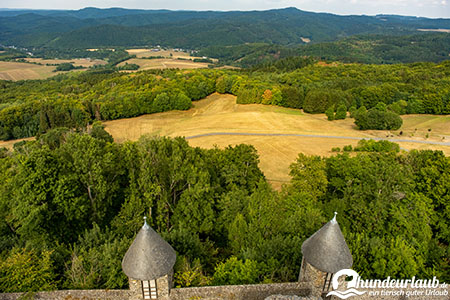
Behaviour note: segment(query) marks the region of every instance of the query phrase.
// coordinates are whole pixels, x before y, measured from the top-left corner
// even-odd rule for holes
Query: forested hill
[[[245,43],[262,42],[286,45],[301,44],[308,38],[312,43],[337,40],[346,37],[359,34],[385,34],[398,35],[411,34],[422,28],[450,28],[450,19],[434,19],[394,16],[340,16],[331,14],[307,12],[292,8],[262,11],[236,12],[145,10],[129,10],[117,8],[109,9],[86,8],[78,11],[12,10],[0,11],[0,44],[30,47],[78,48],[82,47],[159,45],[196,49],[213,45],[236,45]]]
[[[349,37],[338,41],[308,44],[294,47],[264,43],[258,43],[229,46],[213,46],[202,49],[197,55],[206,56],[219,59],[220,63],[242,67],[264,67],[277,61],[294,57],[310,56],[320,60],[339,61],[348,63],[383,64],[423,62],[438,62],[450,59],[450,33],[417,33],[412,35],[397,36],[379,35],[361,35]]]

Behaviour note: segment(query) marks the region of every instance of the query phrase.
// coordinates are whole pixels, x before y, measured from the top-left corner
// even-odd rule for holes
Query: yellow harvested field
[[[178,58],[178,57],[185,58],[191,58],[190,54],[186,52],[185,52],[170,50],[151,51],[151,49],[127,49],[129,50],[125,50],[131,55],[136,55],[137,58],[148,57],[158,56]]]
[[[151,49],[127,49],[129,50],[125,50],[131,55],[136,55],[137,58],[148,57],[161,56],[169,58],[171,57],[174,58],[181,58],[190,59],[190,58],[194,59],[194,57],[191,57],[189,53],[185,52],[170,50],[151,51]]]
[[[140,69],[136,71],[152,69],[165,69],[169,68],[190,69],[207,68],[209,63],[202,63],[194,62],[190,60],[164,59],[141,59],[135,58],[137,59],[131,59],[120,63],[119,66],[125,65],[126,63],[131,64],[136,64],[140,66]]]
[[[253,104],[249,105],[236,104],[236,98],[231,95],[225,95],[213,94],[205,99],[194,103],[194,107],[187,111],[177,111],[148,115],[132,118],[105,122],[106,130],[111,133],[117,142],[123,142],[127,140],[136,140],[144,134],[167,136],[183,136],[188,138],[189,144],[204,148],[223,147],[245,143],[254,145],[260,157],[260,166],[269,181],[277,188],[289,181],[289,165],[294,161],[299,153],[329,156],[335,154],[330,150],[334,147],[342,147],[350,144],[354,146],[359,142],[356,138],[371,138],[391,136],[398,139],[408,139],[420,141],[442,141],[441,134],[450,135],[450,120],[448,116],[425,116],[427,121],[421,120],[422,115],[405,117],[406,130],[410,130],[411,123],[430,126],[436,135],[431,134],[428,138],[417,136],[411,138],[404,134],[400,137],[399,132],[377,131],[360,131],[356,129],[352,119],[341,120],[329,122],[324,114],[312,115],[303,113],[299,110],[279,107]],[[400,146],[404,149],[427,149],[442,150],[446,155],[450,155],[450,146],[423,144],[408,142],[399,142]],[[294,134],[307,136],[265,136],[260,134]],[[195,137],[195,136],[211,133],[233,133],[237,135],[214,135]],[[413,122],[416,117],[422,121]],[[432,118],[431,126],[428,118]],[[449,142],[450,137],[444,140]]]
[[[52,59],[32,58],[25,58],[26,61],[44,64],[56,64],[67,63],[71,63],[75,66],[79,66],[87,68],[96,65],[103,65],[107,64],[107,62],[103,60],[97,59],[86,59],[88,58],[76,59],[67,60],[59,59]]]
[[[407,115],[402,117],[404,122],[402,129],[404,133],[409,134],[413,134],[415,133],[420,135],[427,134],[433,137],[445,137],[450,139],[450,115],[445,116],[427,115]],[[431,129],[431,131],[428,130]]]
[[[29,137],[31,138],[27,138],[12,140],[4,141],[0,141],[0,148],[4,147],[5,148],[12,149],[14,145],[15,144],[24,141],[30,141],[35,139],[35,137]]]
[[[67,73],[65,72],[53,72],[57,66],[48,66],[45,64],[50,64],[73,63],[74,66],[90,67],[94,65],[103,65],[108,63],[102,60],[77,59],[67,60],[51,59],[53,60],[46,60],[39,58],[26,58],[30,63],[20,62],[8,62],[0,61],[0,80],[9,80],[16,81],[20,80],[45,79],[61,73]],[[76,70],[72,70],[71,72],[83,70],[85,69],[78,69]],[[41,63],[41,65],[31,63],[31,62]]]
[[[389,132],[387,131],[379,131],[371,130],[366,132],[376,137],[383,138],[389,138],[405,139],[419,141],[425,141],[450,142],[450,115],[402,115],[403,123],[402,127],[398,130]]]
[[[187,111],[174,111],[131,118],[104,122],[107,131],[111,133],[117,142],[123,142],[129,140],[137,140],[144,134],[175,137],[180,136],[186,137],[190,145],[203,148],[224,147],[244,143],[253,145],[257,149],[260,159],[260,166],[269,181],[277,189],[290,180],[289,173],[289,165],[294,162],[299,152],[311,155],[330,156],[335,154],[330,150],[334,147],[343,147],[350,144],[356,146],[359,138],[386,138],[408,140],[399,143],[402,150],[423,149],[442,150],[448,157],[450,153],[450,146],[444,145],[425,144],[419,142],[450,142],[450,116],[418,115],[403,116],[404,124],[401,130],[393,132],[385,131],[360,131],[356,129],[352,119],[340,120],[329,122],[324,114],[313,115],[304,113],[299,110],[279,107],[253,104],[247,105],[236,104],[236,98],[231,95],[213,94],[205,99],[194,102],[194,107]],[[0,142],[0,147],[11,147],[20,140]]]
[[[52,71],[55,70],[55,66],[44,66],[26,63],[18,62],[8,62],[0,61],[0,80],[10,80],[15,81],[19,80],[36,79],[44,79],[59,74]]]
[[[257,149],[260,159],[260,166],[269,181],[277,189],[290,180],[289,173],[289,165],[294,162],[299,152],[311,155],[330,156],[335,154],[330,150],[334,147],[343,147],[350,144],[356,146],[359,138],[386,138],[408,140],[399,143],[402,149],[425,149],[440,150],[450,157],[450,146],[427,144],[419,142],[450,142],[450,116],[418,115],[403,116],[404,126],[398,131],[393,132],[385,131],[360,131],[356,129],[352,119],[340,120],[329,122],[324,114],[306,114],[299,110],[273,106],[268,106],[255,104],[245,105],[236,104],[236,96],[213,94],[205,99],[194,102],[194,107],[187,111],[175,111],[141,116],[134,118],[117,120],[104,122],[106,130],[113,135],[116,142],[123,142],[129,140],[135,141],[145,134],[175,137],[180,136],[186,137],[190,145],[197,147],[208,148],[218,147],[222,148],[243,143],[251,144]],[[0,142],[0,147],[6,147],[11,148],[18,140],[12,141]]]
[[[417,29],[418,31],[427,32],[439,32],[450,33],[450,29]]]
[[[131,55],[136,55],[137,58],[150,57],[156,57],[156,56],[160,57],[176,59],[178,58],[194,60],[195,59],[200,59],[203,57],[199,57],[191,56],[189,53],[181,51],[169,50],[152,51],[151,49],[127,49],[129,50],[125,50]],[[217,59],[213,59],[211,58],[212,61],[216,62],[218,61]]]

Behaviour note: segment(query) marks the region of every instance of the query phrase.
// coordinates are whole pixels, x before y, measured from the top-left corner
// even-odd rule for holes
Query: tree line
[[[278,105],[295,108],[300,108],[309,113],[326,113],[329,120],[340,119],[345,119],[349,111],[351,117],[355,118],[355,124],[361,129],[381,129],[398,130],[402,124],[402,120],[398,115],[407,114],[450,114],[450,91],[449,87],[450,63],[444,62],[439,64],[425,63],[390,65],[376,65],[342,64],[338,63],[326,64],[315,63],[309,58],[287,58],[265,67],[260,71],[255,71],[233,76],[226,75],[219,79],[216,86],[218,92],[229,92],[237,95],[237,103],[256,103]],[[294,70],[285,72],[291,65]],[[280,72],[272,72],[279,68]]]
[[[409,278],[414,275],[420,278],[436,276],[443,281],[450,280],[448,260],[450,213],[449,209],[450,159],[438,151],[414,151],[400,153],[391,144],[369,141],[361,143],[357,154],[340,153],[328,158],[300,154],[290,168],[291,181],[278,193],[271,188],[258,166],[258,154],[252,146],[245,145],[209,150],[191,147],[183,138],[143,137],[137,142],[115,143],[99,122],[88,131],[78,133],[66,128],[52,129],[34,141],[17,143],[12,151],[0,149],[0,292],[30,291],[60,289],[127,288],[127,279],[121,269],[121,259],[143,223],[142,216],[149,216],[149,224],[163,236],[177,251],[174,280],[176,286],[187,286],[296,281],[301,266],[301,243],[338,212],[338,220],[354,259],[354,268],[365,278]]]
[[[191,108],[191,101],[201,99],[215,91],[215,80],[214,73],[200,71],[187,73],[174,70],[163,72],[159,71],[140,73],[135,75],[119,73],[106,69],[100,69],[73,76],[57,76],[49,80],[20,82],[0,82],[2,93],[0,103],[0,139],[13,139],[36,135],[56,127],[84,128],[95,120],[111,120],[177,109],[184,110]]]
[[[14,82],[0,81],[0,140],[13,139],[37,135],[56,127],[82,128],[96,120],[112,120],[177,109],[181,110],[190,109],[192,101],[201,99],[214,92],[235,94],[239,104],[257,103],[302,109],[308,113],[327,113],[332,119],[346,117],[347,111],[351,113],[360,129],[398,129],[401,125],[400,114],[450,114],[450,63],[420,63],[400,65],[318,64],[308,58],[284,60],[274,65],[280,72],[250,70],[160,70],[126,74],[107,69],[94,70],[80,74],[67,76],[60,75],[47,80]]]

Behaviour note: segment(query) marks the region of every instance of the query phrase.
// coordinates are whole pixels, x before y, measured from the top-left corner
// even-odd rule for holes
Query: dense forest
[[[414,151],[399,154],[397,145],[386,142],[363,142],[353,156],[346,152],[327,158],[300,154],[291,167],[291,181],[279,193],[272,190],[258,166],[258,155],[252,146],[246,145],[210,150],[190,147],[183,138],[143,137],[137,142],[116,143],[98,122],[90,130],[77,133],[65,128],[54,129],[40,136],[37,141],[16,143],[13,151],[0,150],[0,292],[27,291],[78,288],[127,288],[127,279],[121,270],[121,259],[143,222],[142,217],[150,215],[149,222],[177,251],[174,280],[176,286],[187,286],[292,281],[297,279],[301,261],[301,243],[338,212],[339,222],[354,259],[354,268],[365,278],[409,278],[414,275],[421,279],[436,276],[443,281],[449,281],[450,159],[438,151]]]
[[[192,102],[215,92],[237,94],[237,102],[242,104],[257,103],[303,109],[306,113],[323,113],[332,109],[333,115],[340,108],[341,114],[350,111],[360,129],[398,129],[401,125],[400,114],[450,114],[450,62],[444,62],[439,64],[425,63],[386,65],[336,64],[326,65],[316,63],[313,59],[293,57],[280,60],[253,70],[193,70],[189,71],[171,70],[149,71],[127,74],[101,69],[77,74],[61,75],[46,80],[13,82],[0,81],[0,139],[5,140],[32,136],[44,133],[53,128],[64,127],[82,129],[96,120],[111,120],[176,109],[181,110],[189,109]]]
[[[230,65],[245,68],[257,68],[274,63],[281,59],[295,57],[299,59],[306,57],[324,61],[337,61],[345,63],[388,64],[422,62],[440,62],[450,59],[450,33],[421,33],[402,36],[378,35],[359,35],[331,42],[314,43],[294,46],[288,46],[266,43],[246,43],[241,45],[225,46],[209,46],[193,52],[196,56],[216,58],[220,61],[214,66]],[[102,59],[107,60],[112,66],[132,57],[125,51],[126,47],[115,47],[114,49],[102,48],[92,51],[77,46],[73,48],[61,48],[33,47],[31,56],[29,51],[24,49],[0,48],[6,52],[0,53],[0,60],[9,61],[29,57],[40,57],[46,59],[68,59],[79,58]],[[211,62],[209,59],[202,62]]]
[[[340,16],[331,14],[307,12],[292,8],[244,12],[240,11],[226,12],[206,11],[202,12],[191,11],[137,10],[115,9],[109,10],[89,8],[77,11],[52,11],[24,10],[0,12],[0,44],[32,48],[86,48],[159,45],[167,47],[198,49],[209,46],[225,46],[259,42],[274,44],[291,45],[303,44],[306,38],[314,42],[332,41],[353,35],[370,34],[403,35],[415,33],[422,28],[450,28],[450,19],[433,19],[385,15],[371,16]]]
[[[211,57],[219,59],[220,63],[246,68],[273,63],[280,59],[297,56],[302,57],[308,56],[319,60],[332,61],[338,61],[348,63],[383,64],[423,62],[438,62],[450,59],[450,33],[422,33],[402,36],[382,35],[361,35],[349,37],[338,41],[318,43],[296,46],[290,46],[262,43],[252,43],[230,46],[212,46],[200,49],[198,55]]]

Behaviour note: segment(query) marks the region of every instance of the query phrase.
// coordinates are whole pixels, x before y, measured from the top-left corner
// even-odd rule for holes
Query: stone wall
[[[270,300],[314,300],[319,299],[313,292],[310,283],[299,282],[299,283],[262,284],[254,285],[216,286],[211,287],[181,288],[171,289],[169,300],[263,300],[267,298]],[[18,300],[21,296],[25,296],[22,299],[69,300],[129,300],[130,290],[64,290],[60,291],[31,293],[27,295],[20,293],[0,294],[0,300]],[[364,295],[351,297],[352,300],[442,300],[446,300],[450,299],[450,288],[433,289],[437,295],[433,295],[427,294],[427,289],[389,289],[390,295],[386,295],[386,290],[376,289],[358,289],[358,291],[366,291]],[[336,297],[332,297],[333,300],[340,300]]]
[[[311,294],[311,285],[308,283],[279,283],[277,284],[259,284],[251,285],[217,286],[189,288],[175,288],[170,291],[170,296],[162,295],[164,299],[177,300],[263,300],[268,296],[277,294],[290,295],[307,296]],[[66,290],[61,291],[30,293],[28,297],[22,299],[70,300],[129,300],[130,294],[130,290]],[[10,293],[8,294],[0,294],[0,300],[18,300],[23,293]]]
[[[311,294],[312,290],[310,283],[299,282],[295,283],[263,284],[248,285],[218,286],[190,288],[176,288],[171,290],[170,295],[170,300],[224,300],[222,299],[231,300],[262,300],[271,295],[281,294],[286,295],[308,296]]]
[[[303,257],[299,276],[299,282],[311,282],[314,288],[321,291],[323,289],[324,283],[327,273],[321,271],[313,267],[313,266],[306,262],[304,258]]]
[[[60,291],[45,292],[27,293],[29,294],[21,293],[6,293],[0,294],[0,299],[4,300],[31,299],[59,300],[128,300],[130,294],[129,290],[58,290]]]
[[[172,275],[166,275],[157,279],[156,281],[158,300],[169,300],[169,295],[170,287],[172,284]],[[129,277],[130,297],[128,300],[142,300],[142,283],[140,280],[136,280]]]

